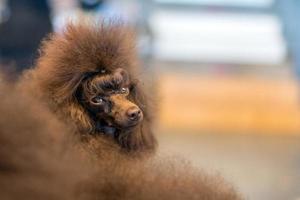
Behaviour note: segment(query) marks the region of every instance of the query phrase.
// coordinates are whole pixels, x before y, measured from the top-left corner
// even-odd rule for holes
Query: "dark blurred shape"
[[[83,10],[94,10],[98,8],[104,3],[104,0],[79,0],[80,6]]]
[[[21,72],[22,70],[31,66],[41,40],[48,33],[52,31],[52,27],[50,19],[50,9],[47,0],[8,0],[8,7],[10,15],[7,21],[3,22],[0,26],[0,53],[2,65],[14,65],[14,66],[18,72]]]

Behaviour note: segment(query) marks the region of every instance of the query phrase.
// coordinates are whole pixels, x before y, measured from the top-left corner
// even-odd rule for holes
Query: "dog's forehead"
[[[128,75],[127,71],[121,68],[118,68],[112,72],[108,72],[104,70],[103,69],[101,74],[101,72],[92,79],[91,84],[96,86],[100,89],[105,89],[110,88],[112,89],[117,88],[123,86],[128,86],[130,82],[129,73]]]

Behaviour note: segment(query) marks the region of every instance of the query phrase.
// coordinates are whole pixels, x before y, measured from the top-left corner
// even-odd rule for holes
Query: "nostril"
[[[137,112],[132,113],[130,114],[130,118],[135,118],[137,116]]]
[[[137,108],[133,107],[135,108],[132,108],[127,111],[127,115],[130,119],[131,120],[133,121],[138,120],[141,114],[141,110]]]

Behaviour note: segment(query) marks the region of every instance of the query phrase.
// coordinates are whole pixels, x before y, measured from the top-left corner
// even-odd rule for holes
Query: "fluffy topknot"
[[[85,22],[85,23],[76,24],[70,23],[62,34],[54,34],[44,41],[40,50],[41,54],[37,62],[35,71],[41,81],[42,87],[51,91],[54,98],[59,102],[67,100],[73,97],[76,90],[79,84],[88,74],[101,72],[101,70],[112,71],[117,68],[123,68],[129,71],[130,74],[134,73],[136,66],[136,55],[132,31],[122,23],[117,21],[110,21],[93,24]]]

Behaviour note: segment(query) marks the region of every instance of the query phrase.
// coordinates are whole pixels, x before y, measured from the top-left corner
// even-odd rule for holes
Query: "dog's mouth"
[[[127,126],[121,126],[114,123],[108,120],[100,120],[97,124],[97,130],[106,135],[110,136],[115,137],[119,136],[119,134],[127,132],[131,130],[135,127],[136,127],[138,123],[130,124],[125,125]]]

